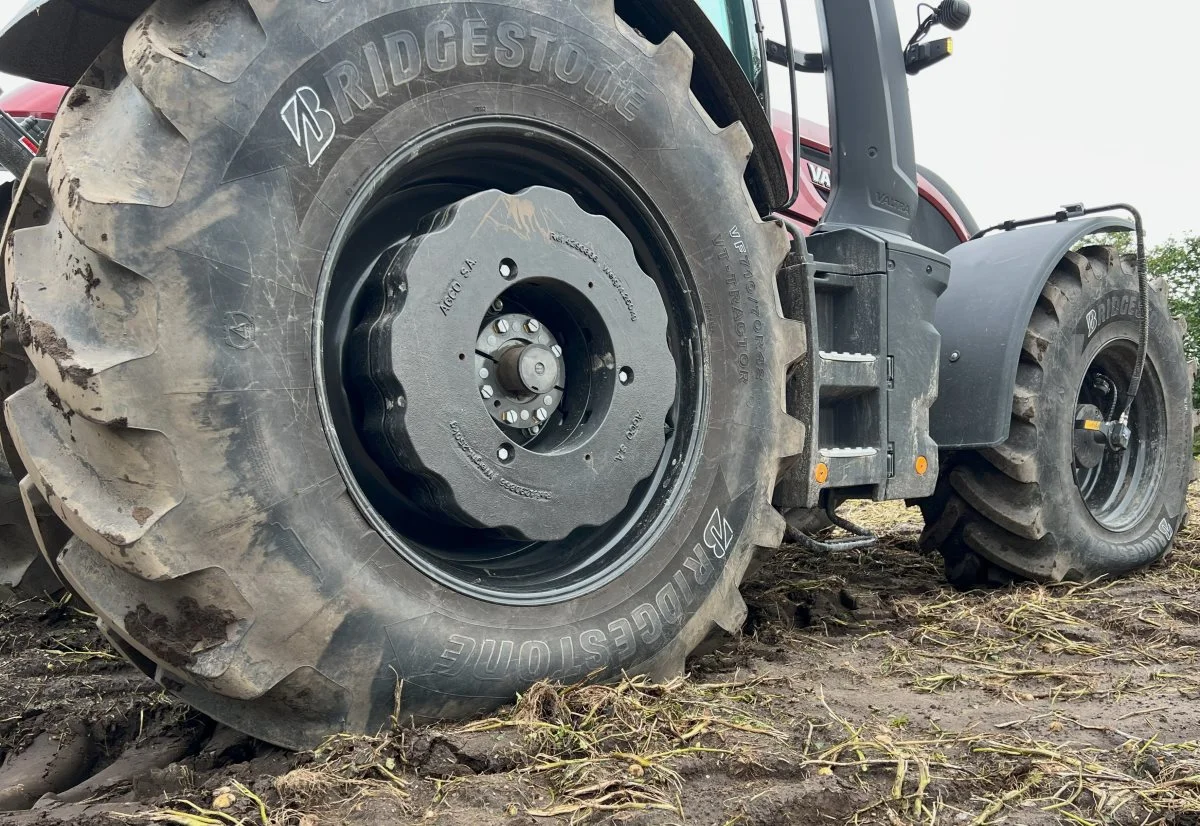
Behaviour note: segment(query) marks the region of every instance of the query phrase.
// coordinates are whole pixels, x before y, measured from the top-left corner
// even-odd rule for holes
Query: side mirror
[[[961,30],[969,21],[971,14],[971,7],[967,0],[944,0],[936,9],[934,16],[936,23],[952,31]]]

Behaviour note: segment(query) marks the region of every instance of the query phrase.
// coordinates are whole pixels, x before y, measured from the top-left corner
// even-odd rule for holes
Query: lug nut
[[[551,351],[555,358],[561,358],[563,353],[562,349],[558,344],[551,346]]]
[[[526,331],[530,333],[538,333],[541,329],[540,323],[535,319],[530,318],[525,324]]]
[[[536,417],[539,422],[546,422],[549,417],[548,411],[544,408],[539,408],[536,412]]]
[[[520,417],[522,421],[528,421],[530,418],[530,414],[528,410],[521,410]]]
[[[509,332],[511,328],[510,323],[505,319],[501,319],[496,322],[495,327],[496,331],[501,334],[505,334]]]
[[[486,368],[481,368],[479,371],[479,377],[482,379],[487,379],[490,375],[490,371]]]
[[[494,395],[494,389],[490,385],[486,385],[481,388],[481,395],[484,400],[490,400]]]
[[[504,415],[504,421],[509,424],[516,424],[519,419],[518,413],[513,410],[508,410]]]
[[[502,462],[507,462],[511,457],[511,453],[507,447],[503,446],[498,449],[497,454],[498,459]]]
[[[504,307],[503,301],[498,298],[491,304],[493,311],[497,312],[501,312]]]
[[[554,402],[553,397],[548,395],[543,400],[544,404],[548,407],[553,406]]]
[[[541,431],[541,427],[536,425],[530,429],[530,433],[534,436],[538,435]]]

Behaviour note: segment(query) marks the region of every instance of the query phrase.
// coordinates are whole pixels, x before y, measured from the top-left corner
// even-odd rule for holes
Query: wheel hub
[[[485,326],[476,343],[476,363],[480,395],[493,419],[503,427],[527,429],[535,437],[559,409],[565,391],[566,369],[563,349],[552,332],[537,319],[525,314],[506,314]]]
[[[1137,358],[1138,348],[1136,342],[1119,337],[1102,348],[1094,355],[1080,388],[1075,413],[1072,459],[1074,478],[1084,505],[1099,524],[1110,531],[1125,531],[1145,516],[1155,501],[1164,465],[1162,442],[1166,424],[1162,385],[1153,361],[1147,361],[1143,378],[1126,422],[1123,417],[1112,420],[1121,397],[1121,388],[1128,387]]]
[[[1097,432],[1088,428],[1085,423],[1094,422],[1103,422],[1104,415],[1097,406],[1087,404],[1077,406],[1076,419],[1076,425],[1073,438],[1073,446],[1075,462],[1079,468],[1090,470],[1098,466],[1103,459],[1106,448],[1103,442],[1096,438]]]
[[[428,216],[425,230],[403,244],[377,266],[378,308],[354,336],[360,372],[356,385],[365,400],[364,442],[386,474],[417,477],[409,487],[429,515],[472,527],[494,528],[516,539],[558,541],[580,527],[603,525],[624,510],[637,486],[654,472],[665,446],[667,417],[675,398],[676,370],[667,340],[667,312],[653,279],[639,269],[631,244],[609,220],[583,211],[567,194],[537,186],[514,196],[492,191],[477,194]]]

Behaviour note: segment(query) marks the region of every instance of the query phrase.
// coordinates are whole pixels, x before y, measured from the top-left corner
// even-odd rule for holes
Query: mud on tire
[[[1186,515],[1186,492],[1192,473],[1191,369],[1184,354],[1180,326],[1169,316],[1164,283],[1154,283],[1149,293],[1150,335],[1146,374],[1132,411],[1133,438],[1128,479],[1120,484],[1095,478],[1101,472],[1077,467],[1075,418],[1087,382],[1096,381],[1094,371],[1111,372],[1121,394],[1126,386],[1114,375],[1134,364],[1138,334],[1138,285],[1133,263],[1108,247],[1089,247],[1066,255],[1045,285],[1029,324],[1020,358],[1009,439],[995,448],[952,454],[946,462],[934,496],[920,503],[927,524],[920,545],[942,552],[949,581],[962,588],[1003,584],[1017,577],[1043,581],[1079,580],[1123,573],[1153,562],[1165,553]],[[1113,403],[1111,393],[1097,402]]]
[[[785,524],[769,503],[778,468],[804,448],[804,429],[783,410],[784,375],[805,350],[803,325],[782,319],[774,277],[789,245],[781,226],[759,220],[742,178],[751,143],[740,124],[718,129],[689,91],[692,54],[677,36],[653,45],[624,24],[605,0],[438,3],[412,8],[380,0],[338,4],[160,0],[100,59],[66,100],[50,139],[47,177],[54,207],[40,225],[15,231],[7,247],[8,288],[38,380],[8,400],[5,416],[31,480],[78,538],[58,559],[63,573],[126,648],[155,663],[160,683],[219,720],[283,746],[310,746],[331,732],[478,713],[504,703],[533,680],[679,671],[688,652],[716,628],[737,629],[745,615],[737,585],[758,549],[778,546]],[[482,123],[500,134],[512,124],[605,161],[614,182],[608,192],[586,196],[569,164],[545,162],[545,181],[626,230],[613,203],[636,200],[662,231],[660,258],[634,248],[671,310],[694,322],[672,326],[681,398],[697,399],[690,426],[669,434],[663,469],[615,533],[627,547],[624,566],[600,585],[566,600],[502,600],[467,594],[428,574],[421,556],[386,534],[341,457],[314,362],[323,336],[319,306],[364,186],[387,164],[403,170],[407,149],[449,130]],[[464,176],[510,168],[512,151],[493,163],[490,144],[456,166]],[[583,238],[578,266],[594,265],[595,243]]]
[[[43,552],[33,529],[30,512],[35,520],[55,520],[41,496],[34,492],[28,507],[22,494],[21,483],[25,473],[6,429],[0,428],[0,565],[0,601],[51,596],[61,591],[62,585]],[[6,398],[29,382],[31,371],[5,297],[0,295],[0,398]],[[49,200],[48,193],[29,186],[28,177],[19,186],[9,183],[0,188],[0,221],[7,234],[18,228],[42,222]],[[23,195],[24,208],[12,210],[14,190]],[[40,158],[33,162],[34,174],[29,177],[40,178],[37,173],[44,168],[45,160]]]

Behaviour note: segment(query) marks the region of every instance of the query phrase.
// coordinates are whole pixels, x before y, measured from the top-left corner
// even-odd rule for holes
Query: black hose
[[[851,534],[851,536],[822,540],[804,533],[790,525],[786,535],[787,540],[818,553],[825,553],[863,549],[874,545],[878,540],[878,536],[840,516],[836,512],[837,503],[831,490],[826,496],[825,512],[827,517],[833,525]]]
[[[1137,249],[1137,271],[1140,297],[1139,316],[1140,327],[1139,334],[1138,353],[1126,397],[1125,404],[1119,419],[1124,424],[1128,423],[1129,414],[1141,383],[1148,351],[1148,340],[1150,331],[1149,300],[1149,283],[1143,223],[1141,213],[1130,205],[1122,204],[1116,207],[1127,211],[1134,217]]]
[[[1056,221],[1061,222],[1088,215],[1116,211],[1126,211],[1133,217],[1135,227],[1137,270],[1139,293],[1139,331],[1138,352],[1119,420],[1123,424],[1127,424],[1130,411],[1142,380],[1148,349],[1149,329],[1149,284],[1143,219],[1140,212],[1133,206],[1125,203],[1117,203],[1099,207],[1085,208],[1080,204],[1068,205],[1055,214],[1020,220],[1009,220],[980,231],[973,236],[971,240],[976,240],[996,231],[1012,231],[1019,228]]]
[[[847,520],[836,513],[835,497],[831,494],[827,496],[825,509],[827,518],[837,527],[861,539],[864,543],[855,547],[864,547],[877,541],[878,537],[872,532]]]
[[[1121,394],[1115,383],[1105,374],[1097,372],[1093,377],[1093,383],[1098,386],[1102,386],[1104,394],[1109,398],[1109,402],[1106,408],[1105,417],[1106,422],[1114,421],[1119,403]]]
[[[787,211],[796,203],[800,194],[801,144],[798,105],[798,84],[794,65],[789,65],[789,81],[792,123],[792,187],[789,200],[779,208]],[[795,53],[788,4],[788,0],[781,0],[781,4],[786,48],[790,64],[791,58]]]

